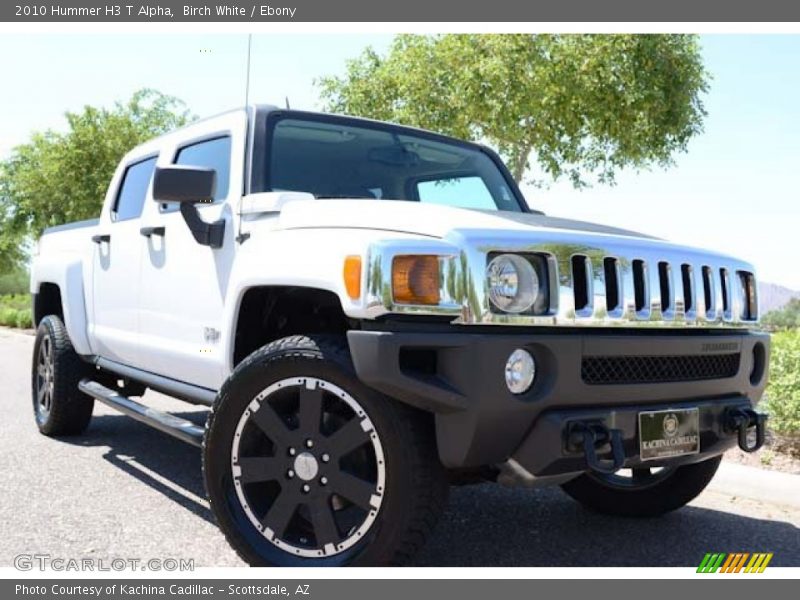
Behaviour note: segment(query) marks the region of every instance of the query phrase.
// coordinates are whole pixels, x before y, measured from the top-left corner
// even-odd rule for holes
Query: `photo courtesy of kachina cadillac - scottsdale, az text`
[[[512,579],[550,567],[677,567],[675,578],[766,578],[800,564],[800,277],[796,244],[800,216],[796,180],[800,158],[800,34],[637,32],[635,25],[618,32],[465,32],[427,26],[414,33],[349,24],[347,31],[221,23],[217,29],[173,25],[34,30],[1,32],[3,97],[0,124],[0,465],[2,476],[0,562],[9,578],[74,571],[70,576],[194,577],[201,568],[363,566],[388,567],[439,567],[522,567]]]

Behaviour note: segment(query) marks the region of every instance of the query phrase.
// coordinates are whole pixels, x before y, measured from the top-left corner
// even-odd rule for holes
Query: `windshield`
[[[269,154],[266,189],[274,191],[299,191],[312,193],[319,198],[354,198],[404,200],[476,209],[513,211],[520,212],[520,206],[501,170],[487,154],[473,147],[413,133],[383,125],[355,124],[351,121],[331,119],[322,120],[288,117],[279,120],[274,126]]]

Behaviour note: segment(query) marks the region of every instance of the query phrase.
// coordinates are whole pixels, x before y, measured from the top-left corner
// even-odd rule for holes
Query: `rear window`
[[[147,193],[153,174],[157,157],[154,157],[132,164],[127,167],[120,186],[112,213],[113,220],[121,221],[138,218],[141,214]]]

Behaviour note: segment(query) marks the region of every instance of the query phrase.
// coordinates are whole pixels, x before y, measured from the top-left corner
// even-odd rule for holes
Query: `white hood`
[[[483,229],[524,231],[552,229],[647,238],[648,236],[625,230],[578,221],[549,217],[541,214],[475,210],[450,207],[408,201],[319,199],[314,200],[290,202],[283,207],[280,218],[280,226],[287,229],[304,228],[344,228],[371,229],[402,232],[441,238],[454,229]]]

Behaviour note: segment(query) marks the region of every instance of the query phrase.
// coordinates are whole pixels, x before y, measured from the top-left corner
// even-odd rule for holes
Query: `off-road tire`
[[[33,350],[32,367],[32,396],[34,416],[40,432],[49,436],[60,436],[77,435],[83,433],[89,424],[92,415],[94,400],[78,390],[78,382],[90,372],[90,367],[77,354],[74,350],[63,322],[58,316],[50,315],[43,318],[39,325]],[[49,397],[46,402],[47,410],[44,403],[40,402],[39,394],[41,383],[42,352],[51,352],[48,380],[49,384]]]
[[[586,507],[601,514],[630,517],[652,517],[659,516],[684,506],[700,494],[712,480],[720,464],[722,456],[718,456],[701,462],[677,467],[665,477],[650,485],[635,487],[612,486],[605,482],[601,476],[588,473],[561,485],[566,493]]]
[[[436,451],[433,421],[431,417],[380,394],[362,384],[355,375],[345,338],[336,336],[291,336],[273,342],[254,352],[239,364],[219,392],[207,421],[203,445],[203,470],[207,495],[219,526],[230,544],[242,559],[253,566],[360,566],[399,565],[407,563],[426,541],[446,503],[448,484]],[[316,378],[332,383],[348,393],[361,405],[379,437],[385,460],[385,489],[380,507],[366,534],[349,549],[331,556],[301,557],[274,546],[245,515],[235,490],[231,463],[232,443],[237,425],[253,399],[269,386],[296,377]]]

